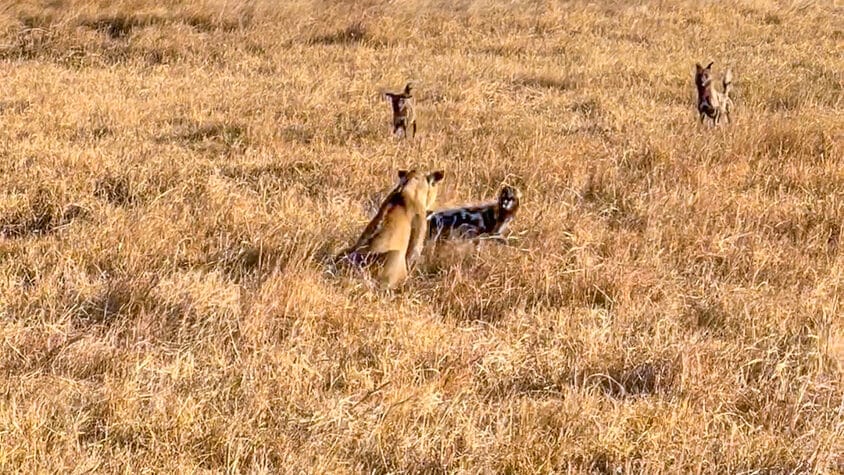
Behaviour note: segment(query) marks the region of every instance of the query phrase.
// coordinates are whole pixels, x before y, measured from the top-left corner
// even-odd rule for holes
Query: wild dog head
[[[508,212],[514,211],[519,205],[521,194],[518,189],[511,186],[504,186],[500,191],[498,200],[501,210]]]
[[[413,98],[412,94],[413,84],[412,82],[408,82],[403,91],[398,93],[390,92],[384,93],[384,97],[390,101],[394,117],[401,117],[406,114],[409,104],[409,100]]]
[[[732,88],[732,73],[729,68],[725,71],[722,81],[723,91],[718,91],[712,86],[713,78],[712,70],[713,62],[710,62],[706,67],[702,67],[699,63],[696,63],[695,77],[695,81],[698,97],[697,107],[701,122],[706,118],[710,118],[716,126],[723,118],[730,121],[730,115],[733,103],[730,97],[730,93]]]
[[[702,67],[699,63],[696,63],[695,83],[698,89],[703,89],[707,87],[711,84],[712,78],[712,67],[715,62],[710,62],[706,67]]]

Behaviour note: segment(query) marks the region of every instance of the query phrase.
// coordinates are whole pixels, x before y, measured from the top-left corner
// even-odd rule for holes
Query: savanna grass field
[[[0,10],[0,471],[18,473],[571,473],[841,474],[844,469],[844,12],[841,2],[728,1],[294,1],[10,0]],[[524,196],[506,243],[453,241],[429,247],[401,289],[386,292],[355,273],[332,272],[327,260],[356,239],[396,181],[397,169],[444,170],[437,207],[493,200],[503,184],[519,187]],[[696,109],[695,64],[712,62],[717,90],[728,66],[734,75],[732,123],[700,125]],[[390,134],[391,110],[381,92],[399,90],[412,79],[419,129],[416,138],[401,141]]]

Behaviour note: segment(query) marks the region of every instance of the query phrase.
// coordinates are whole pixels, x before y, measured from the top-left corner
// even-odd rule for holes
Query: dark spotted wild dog
[[[733,104],[729,94],[731,90],[732,78],[731,70],[727,69],[722,80],[723,92],[717,91],[713,86],[713,77],[712,70],[713,62],[710,62],[706,67],[702,67],[699,63],[696,63],[695,81],[698,97],[698,108],[701,124],[708,116],[716,126],[722,118],[726,118],[731,123],[730,114]]]
[[[403,91],[399,93],[385,92],[384,96],[391,102],[393,115],[393,134],[397,134],[401,131],[401,136],[406,137],[409,129],[412,131],[412,137],[415,137],[416,131],[416,117],[414,108],[411,99],[413,98],[412,93],[412,83],[407,83]]]
[[[504,240],[502,234],[514,217],[520,206],[521,193],[515,188],[510,186],[504,186],[500,192],[497,200],[473,206],[467,206],[436,211],[428,214],[428,240],[438,240],[454,238],[459,239],[488,238],[500,241]]]
[[[426,174],[417,170],[407,171],[401,170],[399,174],[399,183],[383,202],[377,214],[369,223],[355,244],[338,255],[334,262],[344,261],[354,266],[370,270],[378,282],[389,288],[395,288],[405,280],[409,269],[421,253],[427,234],[427,211],[436,200],[437,186],[444,176],[442,170]]]

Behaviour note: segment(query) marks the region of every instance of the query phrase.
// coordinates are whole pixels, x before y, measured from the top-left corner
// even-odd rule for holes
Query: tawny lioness
[[[370,222],[354,245],[342,252],[338,258],[360,267],[371,269],[377,281],[389,288],[395,288],[407,278],[408,271],[421,253],[427,233],[426,213],[436,200],[438,183],[443,179],[444,174],[441,170],[426,174],[418,170],[402,171],[398,173],[399,183],[383,202],[377,214]]]

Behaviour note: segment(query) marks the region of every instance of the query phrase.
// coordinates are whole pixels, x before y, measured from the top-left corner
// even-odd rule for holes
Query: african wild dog
[[[473,206],[467,206],[436,211],[428,214],[428,239],[433,240],[456,238],[460,239],[487,238],[503,241],[502,234],[519,209],[521,194],[515,187],[505,186],[501,190],[497,200]]]
[[[698,63],[696,64],[695,81],[698,97],[698,108],[701,124],[707,116],[717,125],[722,117],[726,118],[731,123],[730,114],[733,104],[729,94],[731,90],[732,78],[731,70],[727,69],[722,80],[723,88],[723,92],[716,91],[712,84],[713,79],[712,70],[713,61],[704,68]]]
[[[409,81],[401,93],[396,93],[388,92],[384,93],[384,97],[390,100],[392,106],[393,116],[393,133],[396,134],[401,130],[403,138],[407,136],[408,128],[412,129],[413,138],[416,134],[416,114],[411,100],[412,98],[411,90],[413,85]]]

